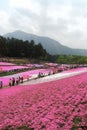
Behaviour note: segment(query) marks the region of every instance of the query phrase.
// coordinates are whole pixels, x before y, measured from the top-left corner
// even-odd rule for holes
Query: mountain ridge
[[[44,49],[46,49],[47,52],[52,55],[60,54],[75,55],[80,55],[87,56],[87,50],[85,49],[74,49],[63,45],[59,42],[51,38],[43,36],[38,36],[34,34],[23,32],[25,31],[16,30],[18,31],[16,31],[9,33],[8,33],[4,35],[3,36],[7,38],[7,37],[12,38],[12,37],[15,38],[23,40],[23,41],[28,40],[29,41],[34,40],[35,42],[35,44],[41,43]]]

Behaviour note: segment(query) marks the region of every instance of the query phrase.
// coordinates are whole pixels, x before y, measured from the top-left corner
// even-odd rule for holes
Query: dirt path
[[[77,70],[73,72],[74,71],[70,72],[65,72],[59,73],[52,75],[47,76],[42,78],[35,79],[28,81],[27,81],[20,85],[36,84],[43,83],[43,82],[47,82],[55,80],[58,80],[64,78],[70,77],[76,75],[86,72],[87,72],[87,68],[86,68],[82,70]]]

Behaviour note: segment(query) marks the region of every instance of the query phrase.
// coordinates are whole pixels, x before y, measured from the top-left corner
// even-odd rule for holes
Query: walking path
[[[39,69],[31,70],[24,72],[19,73],[11,75],[0,77],[0,81],[4,82],[3,83],[3,86],[8,86],[9,85],[9,81],[11,77],[12,79],[14,76],[15,79],[19,77],[22,77],[23,76],[24,81],[27,81],[28,77],[29,79],[33,79],[37,77],[40,71],[40,73],[43,73],[47,74],[51,71],[52,71],[50,68],[48,69]]]
[[[86,72],[87,72],[87,68],[84,68],[80,70],[70,71],[66,72],[68,71],[64,72],[63,72],[51,75],[41,78],[35,79],[33,79],[29,81],[23,83],[20,85],[26,85],[33,84],[37,84],[45,82],[53,81],[54,80],[58,80],[64,78],[70,77],[76,75]]]

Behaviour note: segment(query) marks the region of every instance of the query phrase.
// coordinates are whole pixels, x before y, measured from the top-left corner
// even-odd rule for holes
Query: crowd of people
[[[23,83],[23,76],[20,77],[20,76],[16,78],[13,77],[9,79],[9,86],[12,86],[17,85],[21,83]]]
[[[17,78],[13,77],[9,79],[9,86],[13,86],[17,85],[21,83],[23,83],[23,76],[20,77],[20,76]],[[0,81],[0,88],[3,88],[3,81]]]

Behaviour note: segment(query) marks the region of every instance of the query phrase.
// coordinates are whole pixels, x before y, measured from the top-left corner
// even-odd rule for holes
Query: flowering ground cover
[[[9,71],[19,69],[24,69],[29,67],[23,66],[18,66],[14,65],[16,66],[10,65],[11,66],[7,65],[2,66],[4,65],[0,66],[0,70],[3,71]]]
[[[8,66],[12,65],[16,65],[15,64],[7,62],[0,62],[0,65],[10,65]]]
[[[26,64],[26,66],[30,67],[28,68],[34,68],[32,67],[40,68],[45,66],[41,64]]]
[[[56,67],[58,65],[55,63],[44,63],[47,65],[51,67]]]
[[[82,130],[87,128],[87,72],[82,74],[77,75],[67,78],[59,80],[43,83],[35,85],[17,86],[16,86],[9,88],[1,89],[0,92],[0,130],[4,129],[9,126],[11,129],[17,127],[26,126],[30,128],[34,128],[34,130]]]
[[[0,62],[0,71],[1,73],[4,69],[5,68],[7,68],[4,66],[8,66],[7,70],[9,68],[11,67],[9,66],[14,66],[16,64],[5,62]],[[5,70],[6,70],[7,69],[5,69]]]

